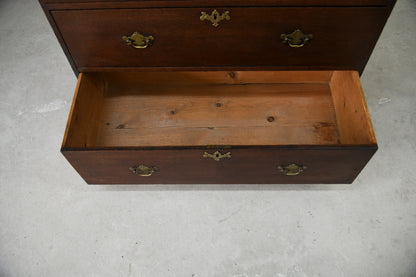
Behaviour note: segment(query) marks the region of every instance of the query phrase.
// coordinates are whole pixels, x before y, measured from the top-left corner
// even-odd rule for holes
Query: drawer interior
[[[235,72],[223,71],[181,71],[177,72],[97,72],[80,74],[63,144],[63,148],[141,147],[237,145],[374,145],[376,141],[362,90],[358,73],[354,71],[239,71]]]

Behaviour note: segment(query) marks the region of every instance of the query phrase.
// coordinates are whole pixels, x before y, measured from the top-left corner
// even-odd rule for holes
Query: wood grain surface
[[[118,150],[80,150],[68,151],[63,149],[63,154],[88,184],[280,184],[319,183],[351,183],[356,177],[377,149],[377,146],[355,147],[321,147],[311,146],[306,148],[289,147],[230,149],[219,150],[223,153],[231,152],[231,159],[224,159],[218,162],[212,159],[202,157],[205,152],[213,153],[216,149],[185,149],[143,150],[126,149]],[[298,176],[285,176],[276,167],[280,165],[286,165],[292,163],[302,164],[309,167]],[[129,167],[141,165],[158,166],[159,171],[148,177],[138,176],[130,171]]]
[[[66,10],[53,10],[51,13],[78,69],[98,68],[195,67],[262,67],[266,66],[295,67],[333,67],[353,69],[362,71],[382,29],[389,10],[384,7],[251,7],[244,8],[234,7],[225,7],[217,9],[221,13],[230,10],[231,20],[220,22],[220,27],[214,28],[209,21],[200,22],[201,11],[211,12],[213,8],[163,8],[139,9]],[[280,40],[281,33],[289,33],[299,28],[308,33],[312,33],[315,37],[302,48],[291,48]],[[120,37],[131,34],[136,31],[155,37],[154,44],[145,49],[135,49],[125,44]]]
[[[335,107],[337,121],[341,139],[341,143],[348,144],[377,144],[370,117],[362,88],[360,79],[357,72],[351,71],[334,71],[330,83],[333,100]],[[360,129],[356,127],[360,125]]]
[[[96,146],[154,146],[221,145],[265,145],[288,144],[338,144],[339,137],[331,95],[327,84],[248,84],[244,85],[224,85],[176,87],[157,86],[125,91],[116,95],[112,92],[104,101],[103,112],[100,122],[100,131]],[[172,94],[172,90],[179,93]]]
[[[194,0],[190,1],[184,0],[170,1],[166,0],[150,1],[124,0],[39,0],[43,5],[55,8],[67,9],[94,8],[126,8],[149,7],[153,7],[157,6],[162,7],[168,7],[172,6],[181,7],[194,7],[207,6],[207,2],[203,0]],[[395,0],[256,0],[254,4],[257,6],[384,6],[394,4]],[[253,6],[253,0],[240,0],[236,1],[222,0],[210,0],[208,5],[213,7],[228,6]]]
[[[316,71],[270,72],[254,71],[236,72],[208,71],[206,72],[165,72],[151,73],[147,72],[123,73],[84,73],[80,76],[64,142],[65,147],[136,147],[231,145],[326,145],[349,144],[376,144],[374,134],[357,72],[349,71]]]

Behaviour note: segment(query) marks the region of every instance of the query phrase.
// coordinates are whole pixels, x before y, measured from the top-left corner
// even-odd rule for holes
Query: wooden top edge
[[[282,149],[313,150],[345,150],[362,149],[366,149],[375,151],[379,148],[377,144],[359,144],[355,145],[347,144],[339,144],[333,145],[327,144],[329,145],[236,145],[223,147],[219,146],[215,148],[216,149]],[[152,150],[201,150],[214,149],[214,148],[206,146],[154,146],[142,147],[138,146],[124,147],[90,147],[86,148],[72,147],[65,147],[61,147],[61,152],[84,151],[129,151]]]
[[[252,0],[227,0],[229,1],[221,0],[212,0],[208,3],[202,0],[38,0],[43,4],[105,4],[107,5],[112,4],[116,7],[122,4],[130,5],[135,3],[143,5],[149,4],[151,6],[157,5],[160,6],[175,6],[175,4],[180,4],[187,3],[191,6],[199,5],[206,6],[247,6],[245,5],[254,6],[264,5],[287,6],[381,6],[392,5],[397,0],[257,0],[253,2]]]

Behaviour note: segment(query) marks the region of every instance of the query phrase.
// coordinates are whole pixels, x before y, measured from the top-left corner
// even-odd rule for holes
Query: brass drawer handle
[[[150,45],[151,45],[154,40],[154,37],[150,35],[146,36],[139,33],[139,32],[135,32],[130,36],[123,36],[122,39],[129,45],[133,47],[138,49],[142,49],[146,48]]]
[[[286,43],[291,47],[297,48],[302,47],[310,40],[314,37],[313,36],[312,34],[307,34],[303,33],[300,29],[298,29],[296,30],[290,34],[281,34],[281,38],[283,43]]]
[[[287,165],[282,165],[277,167],[278,171],[279,170],[286,175],[291,176],[299,175],[301,173],[306,169],[307,169],[307,167],[303,165],[291,164]]]
[[[158,172],[159,171],[158,167],[152,166],[138,165],[140,166],[134,167],[130,167],[129,170],[130,170],[134,173],[140,176],[142,176],[146,177],[151,176],[154,172]]]
[[[231,152],[227,152],[226,154],[223,154],[218,151],[217,151],[212,154],[207,153],[209,152],[205,152],[203,155],[204,158],[211,158],[215,160],[215,161],[219,161],[223,158],[231,158]]]
[[[225,11],[221,16],[218,11],[216,9],[210,14],[212,15],[209,15],[205,12],[201,12],[200,21],[209,20],[212,24],[212,26],[217,27],[219,26],[219,22],[225,19],[225,20],[229,20],[231,19],[229,11]]]

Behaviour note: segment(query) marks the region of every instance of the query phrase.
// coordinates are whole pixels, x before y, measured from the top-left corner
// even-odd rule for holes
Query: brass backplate
[[[313,38],[313,35],[311,34],[307,34],[303,33],[300,29],[296,29],[296,30],[289,34],[281,34],[281,38],[283,43],[287,43],[290,47],[298,48],[299,47],[303,47],[307,42]]]
[[[154,37],[150,35],[145,36],[138,32],[134,32],[131,36],[123,36],[122,39],[129,45],[135,48],[141,49],[146,48],[150,45],[151,45],[154,40]]]
[[[136,174],[140,176],[147,177],[151,176],[154,172],[158,172],[159,171],[158,167],[154,166],[138,165],[140,166],[134,167],[130,167],[129,170]]]
[[[306,169],[307,169],[307,167],[303,165],[298,165],[293,163],[293,164],[277,166],[277,169],[286,175],[291,176],[299,175],[301,173]]]

